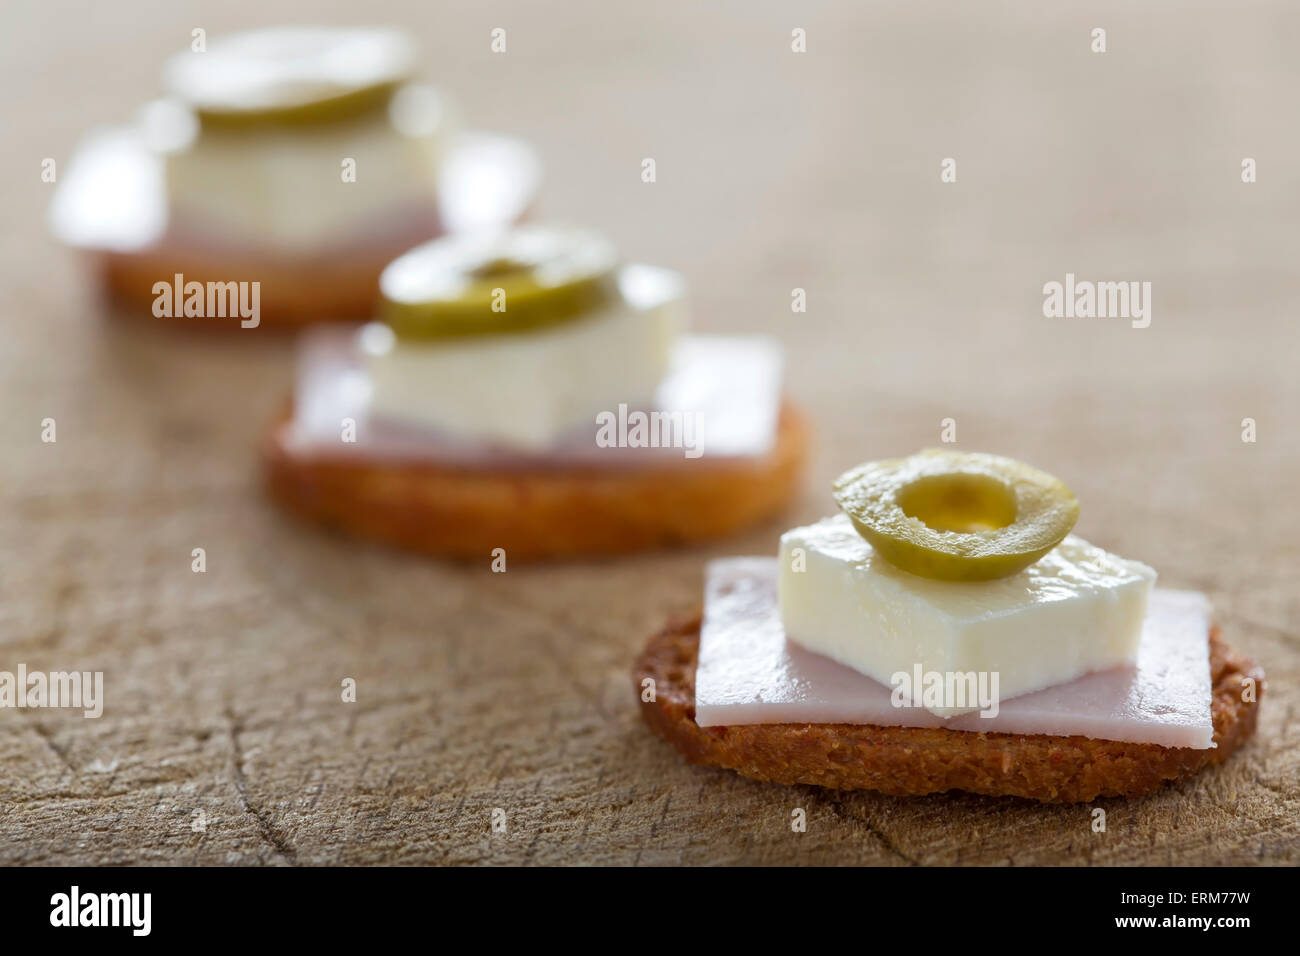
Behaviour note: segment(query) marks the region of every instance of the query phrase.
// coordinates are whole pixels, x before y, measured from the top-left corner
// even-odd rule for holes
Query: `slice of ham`
[[[1160,589],[1153,591],[1135,665],[1089,674],[1070,682],[1000,702],[998,715],[988,718],[975,711],[946,721],[920,707],[893,707],[891,688],[825,657],[785,641],[777,598],[778,567],[776,558],[744,557],[715,560],[708,567],[696,682],[696,722],[701,726],[777,723],[842,723],[946,728],[962,731],[1085,736],[1100,739],[1202,749],[1213,747],[1209,658],[1210,605],[1201,593]]]
[[[679,447],[602,447],[596,444],[597,425],[594,418],[541,452],[526,452],[443,433],[429,427],[369,416],[369,385],[360,354],[356,328],[318,328],[305,333],[300,348],[294,414],[287,440],[295,454],[410,462],[425,461],[480,467],[644,466],[648,463],[689,467],[698,459],[687,459]],[[683,336],[674,350],[669,373],[655,397],[655,407],[664,411],[698,413],[704,459],[760,457],[769,453],[774,444],[781,399],[782,352],[776,341],[756,336]],[[340,423],[348,417],[357,422],[357,442],[340,442]]]

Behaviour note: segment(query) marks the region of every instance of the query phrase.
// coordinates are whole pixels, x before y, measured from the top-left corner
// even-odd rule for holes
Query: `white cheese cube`
[[[674,343],[685,325],[684,284],[676,273],[646,267],[626,267],[620,277],[621,301],[590,316],[533,331],[459,338],[441,342],[396,341],[384,326],[368,327],[362,338],[371,390],[371,415],[431,427],[447,434],[527,450],[543,450],[576,428],[589,425],[594,443],[598,412],[617,412],[620,402],[632,407],[650,407],[667,370]]]
[[[403,211],[423,201],[433,206],[436,182],[436,162],[441,140],[435,136],[414,138],[401,135],[383,115],[369,121],[249,134],[201,134],[190,148],[166,154],[166,185],[170,206],[181,216],[229,239],[306,251],[375,227],[390,218],[405,224],[410,214]],[[358,172],[355,181],[346,181],[339,175],[342,158],[355,158]]]
[[[890,686],[896,674],[997,674],[998,697],[1006,699],[1068,681],[1087,673],[1134,661],[1156,573],[1146,565],[1115,556],[1072,535],[1036,563],[1013,576],[985,582],[953,582],[928,579],[905,572],[877,555],[844,514],[782,535],[779,602],[787,638]],[[945,718],[977,707],[925,706]]]

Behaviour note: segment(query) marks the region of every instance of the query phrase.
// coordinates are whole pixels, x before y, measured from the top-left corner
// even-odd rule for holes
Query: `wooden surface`
[[[152,4],[127,17],[105,4],[6,3],[0,39],[6,126],[0,183],[0,395],[0,668],[104,670],[106,711],[98,721],[64,711],[0,710],[0,863],[1298,863],[1297,731],[1300,544],[1296,237],[1300,228],[1300,139],[1295,118],[1300,12],[1287,3],[1090,5],[1087,14],[1046,5],[585,3],[556,9],[465,2],[372,6],[365,14],[410,24],[426,46],[428,75],[455,92],[475,124],[533,138],[548,164],[542,211],[607,229],[630,257],[674,266],[689,275],[698,329],[769,331],[788,346],[790,390],[820,427],[806,491],[787,519],[706,549],[547,567],[450,567],[336,539],[282,518],[261,496],[253,441],[289,386],[288,347],[248,331],[223,342],[102,322],[82,264],[45,237],[41,158],[64,159],[85,126],[123,119],[156,89],[157,65],[200,25],[212,33],[266,20],[258,4]],[[828,480],[850,463],[936,444],[942,418],[956,419],[960,447],[1020,456],[1068,480],[1083,502],[1080,534],[1159,569],[1163,584],[1209,591],[1229,640],[1261,660],[1271,677],[1258,737],[1231,763],[1179,789],[1129,803],[1107,800],[1108,831],[1093,833],[1091,811],[954,795],[907,799],[761,785],[722,771],[689,767],[641,725],[628,671],[635,650],[668,613],[697,601],[705,559],[729,553],[773,553],[780,528],[831,512]],[[1065,276],[1153,282],[1152,326],[1042,317],[1042,285]],[[276,20],[302,15],[353,23],[352,3],[279,4]],[[508,54],[489,53],[488,30],[507,28]],[[1089,52],[1091,27],[1107,28],[1109,53]],[[939,183],[942,158],[958,160],[958,183]],[[808,30],[808,53],[790,53],[791,28]],[[57,419],[57,444],[40,443],[40,420]],[[1245,156],[1258,159],[1259,182],[1239,181]],[[640,182],[641,158],[656,158],[658,182]],[[807,289],[808,312],[791,314],[793,287]],[[207,549],[207,573],[190,571],[194,547]],[[1258,442],[1241,442],[1244,417],[1257,420]],[[791,832],[793,809],[807,810],[807,833]],[[355,678],[357,702],[341,702],[340,683]],[[491,832],[492,808],[505,811],[506,833]]]

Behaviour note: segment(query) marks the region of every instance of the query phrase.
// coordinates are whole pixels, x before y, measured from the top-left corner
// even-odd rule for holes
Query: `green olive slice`
[[[1051,475],[1016,460],[988,454],[931,449],[906,458],[869,462],[847,471],[834,482],[833,496],[857,530],[881,556],[900,568],[923,577],[954,581],[983,581],[1009,576],[1031,565],[1062,541],[1075,525],[1080,504],[1068,487]]]
[[[616,301],[618,294],[615,278],[618,261],[615,246],[597,233],[572,227],[529,225],[498,233],[445,237],[417,247],[391,263],[381,275],[381,319],[389,324],[400,338],[433,339],[526,331],[577,319]]]
[[[414,45],[404,32],[391,29],[359,29],[304,27],[283,27],[250,31],[212,40],[205,51],[185,51],[170,59],[163,74],[169,90],[195,110],[204,129],[237,129],[284,125],[305,125],[332,122],[379,112],[387,106],[397,88],[413,73]]]

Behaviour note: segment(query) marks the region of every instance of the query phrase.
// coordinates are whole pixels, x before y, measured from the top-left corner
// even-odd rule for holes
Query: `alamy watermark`
[[[85,718],[99,718],[103,712],[103,672],[61,671],[46,672],[28,671],[25,664],[20,663],[16,672],[0,671],[0,708],[80,708]]]
[[[88,927],[129,928],[136,937],[150,936],[152,894],[147,892],[109,893],[82,892],[78,885],[72,885],[68,893],[57,893],[51,896],[49,924],[53,927],[67,928]]]
[[[653,411],[629,410],[628,404],[619,404],[617,412],[603,411],[596,415],[596,445],[602,448],[680,448],[687,459],[699,458],[703,453],[699,411]]]
[[[196,281],[185,281],[183,274],[175,273],[172,282],[162,281],[155,282],[151,290],[155,297],[152,308],[153,316],[160,318],[194,317],[203,318],[239,317],[241,328],[256,328],[260,323],[260,281],[210,281],[203,283]]]
[[[1151,281],[1102,281],[1076,280],[1075,273],[1066,273],[1065,282],[1051,281],[1044,284],[1042,291],[1044,296],[1043,315],[1049,318],[1129,318],[1133,328],[1146,328],[1150,325],[1152,316]]]
[[[944,672],[936,671],[924,671],[921,664],[916,663],[912,672],[899,671],[891,675],[890,683],[892,687],[891,704],[896,708],[919,707],[931,710],[943,709],[958,711],[979,709],[981,718],[995,718],[999,712],[999,671]]]

